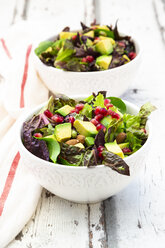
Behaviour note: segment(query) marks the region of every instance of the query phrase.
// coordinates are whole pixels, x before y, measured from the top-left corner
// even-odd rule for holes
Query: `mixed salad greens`
[[[129,36],[123,36],[119,34],[117,27],[117,22],[113,29],[112,26],[104,25],[100,26],[99,24],[93,23],[89,28],[81,22],[82,29],[77,32],[71,32],[69,27],[64,28],[59,34],[55,40],[49,40],[41,42],[35,50],[36,54],[44,64],[68,71],[82,72],[97,71],[105,70],[114,68],[120,66],[129,62],[136,57],[135,47],[134,43]]]
[[[128,156],[134,153],[143,146],[147,139],[148,135],[145,128],[148,116],[156,108],[149,103],[144,104],[137,115],[132,115],[128,113],[125,103],[120,98],[114,97],[106,97],[106,91],[102,91],[97,94],[93,94],[87,98],[80,101],[72,99],[63,95],[57,95],[50,97],[47,105],[42,108],[39,113],[35,115],[29,120],[23,123],[22,134],[23,145],[33,154],[42,159],[56,163],[71,166],[84,166],[89,167],[103,164],[124,175],[129,175],[129,167],[123,159]]]

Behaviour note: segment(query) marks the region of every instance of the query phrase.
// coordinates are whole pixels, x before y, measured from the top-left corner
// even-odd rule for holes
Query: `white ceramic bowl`
[[[41,105],[23,116],[22,119],[19,130],[19,148],[25,165],[29,168],[31,172],[35,177],[38,182],[45,188],[56,195],[68,200],[75,202],[82,203],[91,203],[100,201],[104,200],[109,197],[116,194],[127,186],[138,173],[140,169],[144,166],[146,157],[150,146],[152,132],[151,131],[151,125],[149,121],[147,123],[147,132],[150,134],[145,144],[135,153],[124,159],[129,166],[130,170],[130,176],[122,175],[107,167],[103,165],[96,166],[91,168],[83,167],[75,167],[58,164],[51,163],[41,159],[35,156],[26,149],[23,144],[21,138],[22,123],[32,117],[34,113],[36,113],[40,110],[43,105]],[[125,101],[127,108],[127,112],[131,114],[135,114],[138,112],[138,108],[131,103]]]
[[[109,70],[92,72],[76,72],[64,71],[60,69],[57,69],[53,67],[45,65],[33,52],[33,58],[34,66],[38,75],[47,87],[50,90],[54,93],[59,92],[67,95],[76,94],[80,92],[80,94],[90,94],[94,88],[96,92],[102,90],[106,89],[108,94],[115,96],[119,96],[124,93],[135,79],[137,75],[140,64],[141,52],[139,44],[136,38],[131,38],[134,42],[137,55],[133,60],[126,64]],[[47,40],[54,40],[51,38]],[[36,48],[38,44],[34,47]]]

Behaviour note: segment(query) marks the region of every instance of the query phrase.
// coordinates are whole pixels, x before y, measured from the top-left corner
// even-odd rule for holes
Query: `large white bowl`
[[[103,71],[89,72],[76,72],[64,71],[44,64],[33,51],[33,58],[34,66],[38,75],[47,87],[50,90],[54,93],[59,92],[67,95],[80,93],[81,94],[90,94],[94,88],[96,92],[98,91],[106,89],[108,94],[115,96],[119,96],[124,93],[135,79],[137,75],[140,63],[141,54],[141,50],[137,39],[133,38],[132,39],[134,42],[137,55],[133,60],[126,64],[115,68]],[[54,40],[51,38],[47,40]],[[36,48],[38,44],[34,47]]]
[[[138,173],[140,169],[144,166],[146,157],[150,146],[152,133],[151,130],[151,125],[149,121],[147,123],[147,132],[150,134],[145,144],[135,153],[124,159],[129,166],[130,170],[130,176],[122,175],[111,169],[103,165],[96,166],[91,168],[83,167],[75,167],[58,164],[51,163],[41,159],[35,156],[26,149],[23,144],[21,139],[21,135],[22,125],[24,121],[28,120],[36,113],[40,110],[43,105],[41,105],[31,111],[23,117],[20,125],[19,132],[19,148],[23,159],[26,166],[30,169],[31,173],[35,176],[36,180],[45,188],[56,195],[68,200],[75,202],[84,203],[89,203],[96,202],[104,200],[109,197],[116,194],[127,186]],[[135,114],[138,112],[138,108],[131,103],[125,101],[127,108],[127,112],[131,114]]]

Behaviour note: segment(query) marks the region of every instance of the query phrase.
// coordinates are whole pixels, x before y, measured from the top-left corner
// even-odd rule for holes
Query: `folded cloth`
[[[35,180],[31,174],[27,172],[17,146],[17,139],[19,122],[19,118],[22,113],[28,109],[41,103],[46,101],[48,99],[49,91],[43,84],[38,77],[33,67],[33,51],[34,47],[32,42],[36,40],[42,40],[41,35],[41,27],[29,24],[23,23],[23,22],[14,26],[2,37],[0,37],[0,116],[0,247],[3,248],[18,234],[33,214],[41,193],[41,187]],[[49,37],[48,32],[44,31],[45,37]],[[46,25],[50,27],[49,32],[52,32],[52,25]]]

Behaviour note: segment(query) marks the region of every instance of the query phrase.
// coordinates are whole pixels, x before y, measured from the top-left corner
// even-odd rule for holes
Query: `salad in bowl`
[[[81,22],[82,29],[78,31],[70,31],[69,27],[64,28],[54,39],[48,40],[41,42],[35,50],[36,54],[39,58],[45,65],[53,67],[67,71],[82,72],[101,71],[115,68],[128,63],[136,57],[136,50],[134,42],[130,36],[122,35],[118,33],[117,25],[113,28],[112,26],[106,25],[100,25],[93,23],[89,28]]]
[[[74,167],[78,168],[83,167],[91,168],[103,165],[123,175],[130,176],[129,166],[125,159],[138,151],[144,145],[148,138],[148,133],[146,128],[146,124],[148,117],[155,107],[149,103],[147,103],[142,106],[137,114],[131,114],[127,113],[127,108],[125,103],[120,98],[114,97],[107,97],[105,91],[103,91],[78,100],[61,95],[52,96],[46,105],[39,110],[39,112],[34,115],[23,123],[23,126],[21,131],[22,141],[27,150],[34,155],[46,161],[63,166]]]

